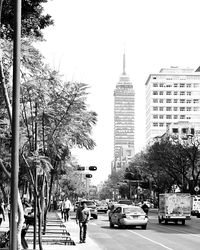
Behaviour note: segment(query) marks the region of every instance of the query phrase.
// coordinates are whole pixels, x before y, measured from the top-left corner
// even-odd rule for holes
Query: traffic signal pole
[[[21,44],[21,0],[14,0],[14,33],[13,56],[13,94],[12,103],[13,101],[12,108],[12,124],[11,122],[12,130],[12,142],[11,165],[11,216],[10,237],[10,250],[17,250],[18,246],[17,235],[18,201],[18,183],[19,161],[19,121],[20,99],[20,66]]]

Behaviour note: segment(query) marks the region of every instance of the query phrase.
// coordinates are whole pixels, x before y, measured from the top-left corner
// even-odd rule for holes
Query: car
[[[110,222],[110,219],[115,209],[120,206],[124,206],[126,204],[121,204],[115,203],[111,205],[109,210],[108,213],[108,218]]]
[[[126,200],[120,200],[119,199],[118,204],[120,204],[133,205],[133,202],[130,200],[124,199]]]
[[[139,206],[129,205],[123,205],[125,206],[120,205],[115,208],[110,217],[109,224],[110,222],[110,228],[114,228],[115,224],[116,225],[121,228],[131,226],[139,226],[143,229],[147,229],[148,217],[144,211]]]
[[[90,210],[91,217],[95,218],[93,219],[98,219],[98,216],[96,204],[93,200],[82,200],[78,202],[77,203],[77,207],[81,205],[82,207],[83,202],[85,202],[87,206]]]
[[[105,203],[98,203],[97,206],[97,210],[98,212],[102,212],[107,213],[108,209],[108,205]]]

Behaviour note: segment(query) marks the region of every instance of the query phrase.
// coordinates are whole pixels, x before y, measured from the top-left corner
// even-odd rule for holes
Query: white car
[[[110,217],[110,227],[113,228],[115,224],[116,225],[121,228],[131,226],[139,226],[143,229],[147,229],[148,217],[146,214],[143,210],[143,209],[138,206],[127,205],[121,206],[120,205],[115,208]]]
[[[108,205],[105,203],[100,203],[98,204],[97,205],[97,210],[98,212],[102,212],[107,213],[108,209]]]

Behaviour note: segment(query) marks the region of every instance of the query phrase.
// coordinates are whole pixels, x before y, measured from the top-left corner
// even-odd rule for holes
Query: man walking
[[[67,196],[63,202],[63,207],[64,219],[65,223],[67,219],[68,222],[69,218],[69,212],[72,206],[70,201]]]
[[[86,241],[87,228],[88,222],[90,219],[90,211],[88,207],[87,209],[87,205],[86,202],[84,202],[81,204],[82,205],[78,207],[76,215],[76,221],[77,225],[79,222],[80,232],[80,243],[85,243]]]

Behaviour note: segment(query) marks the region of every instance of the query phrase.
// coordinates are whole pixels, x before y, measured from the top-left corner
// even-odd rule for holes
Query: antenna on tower
[[[125,50],[124,48],[123,61],[123,75],[126,75],[125,68],[126,64],[125,66]]]

